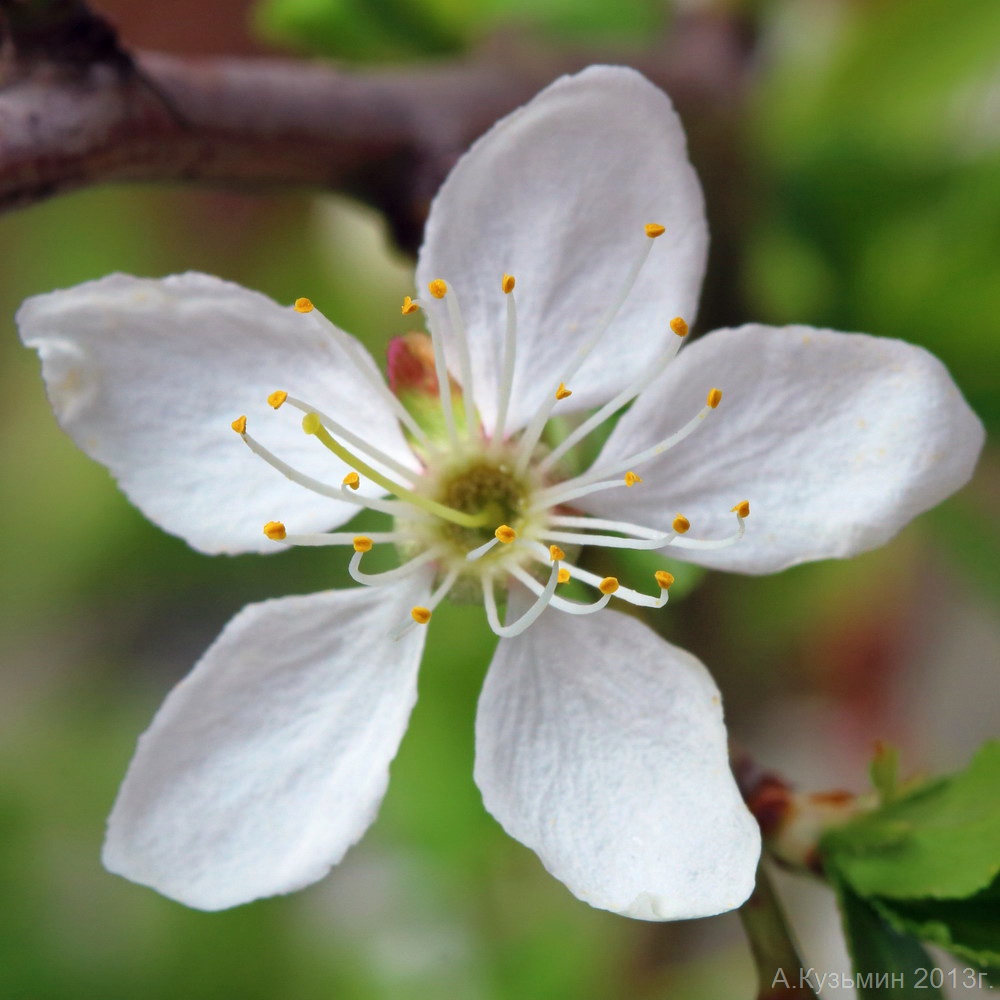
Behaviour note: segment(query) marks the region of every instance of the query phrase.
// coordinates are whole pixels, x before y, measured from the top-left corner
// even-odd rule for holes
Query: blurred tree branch
[[[384,211],[401,246],[417,247],[431,197],[460,153],[498,118],[524,102],[554,77],[596,61],[618,61],[609,53],[541,49],[503,38],[461,62],[380,72],[341,71],[324,64],[278,59],[183,58],[152,52],[128,52],[113,27],[79,0],[0,0],[4,44],[0,58],[0,210],[20,207],[76,188],[116,181],[195,182],[230,186],[302,186],[347,192]],[[739,23],[720,16],[682,18],[657,52],[646,54],[636,65],[672,95],[684,114],[728,118],[745,77],[749,46]]]

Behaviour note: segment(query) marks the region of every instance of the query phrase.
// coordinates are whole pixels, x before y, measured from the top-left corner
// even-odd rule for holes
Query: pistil
[[[437,517],[465,528],[479,528],[488,524],[488,513],[484,511],[474,514],[458,511],[416,493],[394,482],[363,461],[332,437],[315,411],[310,411],[303,419],[302,424],[304,432],[315,436],[326,447],[346,463],[362,473],[394,496]]]

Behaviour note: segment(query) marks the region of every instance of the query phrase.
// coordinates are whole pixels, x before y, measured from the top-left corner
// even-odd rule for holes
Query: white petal
[[[575,76],[561,78],[516,112],[496,124],[456,165],[433,203],[417,268],[418,290],[426,301],[426,282],[439,277],[449,282],[459,297],[472,347],[476,401],[489,429],[495,420],[498,367],[506,314],[500,279],[505,272],[515,275],[519,322],[518,358],[508,430],[523,426],[542,400],[555,390],[570,353],[597,325],[645,241],[644,224],[652,222],[665,225],[631,295],[594,355],[569,386],[574,395],[560,404],[560,412],[604,402],[642,371],[670,335],[666,323],[675,315],[693,318],[707,255],[707,229],[700,186],[688,159],[683,128],[667,97],[635,71],[616,67],[593,67]],[[428,302],[428,317],[437,329],[448,329],[441,303]],[[454,341],[449,335],[450,361],[458,357]]]
[[[416,698],[416,677],[426,629],[416,627],[395,643],[387,635],[407,620],[410,607],[426,598],[426,586],[410,581],[401,585],[285,598],[248,606],[235,616],[189,675],[170,694],[140,742],[110,819],[103,857],[106,868],[191,906],[211,911],[298,889],[323,877],[372,822],[387,786],[389,764],[395,755]]]
[[[883,544],[916,515],[938,504],[970,479],[983,441],[983,428],[942,364],[924,349],[900,341],[796,326],[783,328],[752,325],[715,332],[685,348],[665,375],[638,399],[613,432],[595,468],[656,442],[696,414],[712,386],[723,390],[723,401],[690,438],[657,459],[636,468],[645,481],[631,490],[589,495],[578,503],[589,512],[666,528],[679,511],[691,520],[691,537],[724,537],[737,527],[730,507],[746,498],[752,504],[744,538],[733,547],[716,550],[671,549],[669,554],[714,567],[751,573],[773,572],[808,560],[850,556]]]
[[[488,809],[512,836],[534,849],[547,869],[579,898],[597,907],[648,921],[710,916],[739,906],[751,892],[760,848],[759,829],[740,798],[728,765],[726,736],[718,690],[700,661],[664,641],[636,620],[610,611],[584,619],[550,612],[518,638],[501,641],[485,682],[477,717],[475,777]]]
[[[301,414],[287,407],[276,413],[265,402],[269,393],[280,388],[317,406],[411,468],[416,464],[387,405],[363,385],[317,313],[300,314],[262,295],[206,275],[186,274],[158,280],[119,275],[27,300],[17,316],[23,341],[40,352],[49,395],[58,419],[84,451],[108,467],[130,499],[153,521],[205,552],[276,551],[260,530],[266,520],[281,519],[295,532],[325,530],[352,517],[357,508],[307,492],[253,455],[229,426],[241,413],[249,416],[248,430],[288,463],[337,486],[348,468],[301,429]]]

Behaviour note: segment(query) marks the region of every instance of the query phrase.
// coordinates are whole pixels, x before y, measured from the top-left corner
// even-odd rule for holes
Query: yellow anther
[[[360,478],[357,472],[351,471],[342,479],[342,485],[346,486],[353,490],[358,490],[360,483]]]
[[[495,531],[495,537],[504,544],[510,544],[516,539],[517,535],[516,530],[505,524],[501,524]]]
[[[671,330],[679,337],[685,337],[689,332],[689,327],[686,321],[680,317],[674,317],[669,324]]]
[[[302,420],[302,428],[305,433],[310,435],[315,434],[321,428],[321,421],[318,415],[314,412],[310,412],[305,415]]]
[[[747,518],[750,513],[750,506],[749,501],[745,500],[740,502],[731,509],[731,511],[737,513],[738,517],[743,518]]]
[[[630,487],[643,482],[642,478],[632,471],[628,471],[625,475],[624,480],[626,486]]]
[[[426,625],[432,617],[432,610],[422,606],[414,606],[411,610],[411,615],[414,621],[422,625]]]
[[[418,310],[419,306],[410,296],[405,296],[401,308],[401,315],[409,315]]]
[[[572,578],[569,570],[565,568],[560,568],[557,575],[557,579],[558,583],[562,584],[566,583]]]
[[[560,400],[565,399],[572,395],[572,391],[566,388],[564,383],[560,382],[559,386],[555,394],[555,399]]]
[[[717,408],[722,398],[722,391],[717,388],[712,388],[708,393],[706,399],[707,406],[713,409]]]
[[[502,280],[502,289],[505,294],[509,294],[515,289],[515,280],[514,276],[504,273]]]
[[[442,299],[446,296],[448,289],[446,282],[440,279],[434,279],[428,285],[428,290],[433,297],[437,299]]]
[[[678,534],[685,534],[690,528],[690,523],[688,519],[679,513],[673,520],[672,525],[672,530]]]
[[[566,559],[565,552],[557,545],[553,544],[549,546],[549,555],[551,561],[560,561]]]
[[[370,551],[374,544],[371,538],[364,536],[356,536],[353,540],[353,547],[355,552],[365,553]]]
[[[269,521],[264,525],[263,530],[264,535],[270,539],[276,541],[280,541],[286,539],[286,529],[284,524],[279,521]]]
[[[310,299],[304,297],[296,298],[294,305],[295,310],[300,313],[307,313],[313,311],[314,306]]]
[[[645,225],[645,233],[650,239],[654,239],[664,234],[665,228],[663,225],[655,223],[649,223]]]
[[[613,594],[618,590],[620,585],[616,577],[607,577],[602,580],[598,586],[598,588],[602,594],[607,595]]]
[[[654,573],[654,577],[661,590],[669,590],[669,589],[675,581],[673,574],[663,570],[659,570]]]
[[[247,419],[245,415],[242,415],[235,420],[231,424],[232,429],[237,433],[243,435],[246,431]]]
[[[282,390],[278,390],[271,393],[267,398],[267,402],[272,408],[277,409],[285,402],[288,396],[287,392]]]

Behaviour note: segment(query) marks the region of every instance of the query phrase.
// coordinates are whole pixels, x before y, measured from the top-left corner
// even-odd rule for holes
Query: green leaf
[[[935,963],[912,936],[895,930],[884,921],[876,910],[844,884],[835,878],[845,934],[854,965],[855,982],[860,1000],[910,1000],[916,998],[944,1000],[941,991],[932,987],[920,971],[935,968]]]
[[[820,843],[826,866],[834,870],[862,898],[883,897],[894,899],[964,899],[990,886],[1000,871],[1000,742],[986,743],[964,772],[927,783],[910,793],[827,834]]]
[[[1000,878],[985,889],[966,899],[954,900],[895,900],[875,898],[870,901],[872,905],[892,927],[902,932],[906,932],[979,964],[1000,963]]]
[[[452,52],[461,48],[466,33],[468,17],[452,4],[417,0],[262,0],[254,9],[253,20],[256,30],[266,39],[325,54],[355,60],[391,60]]]
[[[510,0],[481,0],[473,5],[463,0],[259,0],[253,14],[254,26],[263,37],[327,55],[354,60],[392,60],[453,52],[466,48],[491,33],[511,25],[563,41],[614,43],[637,43],[654,36],[662,27],[666,10],[655,0]]]
[[[989,126],[996,75],[996,38],[1000,36],[1000,5],[994,0],[910,0],[889,4],[839,4],[826,7],[822,25],[812,4],[783,7],[784,43],[774,54],[755,92],[759,149],[771,161],[770,204],[757,209],[762,223],[749,250],[748,290],[755,299],[754,317],[776,322],[798,321],[901,338],[926,346],[946,363],[973,407],[991,430],[1000,429],[1000,401],[995,374],[1000,364],[1000,343],[990,324],[1000,305],[1000,229],[995,225],[1000,159],[996,130]]]

